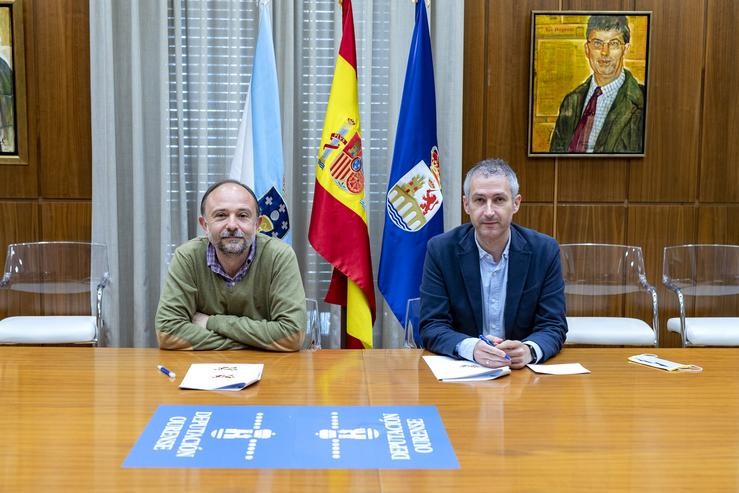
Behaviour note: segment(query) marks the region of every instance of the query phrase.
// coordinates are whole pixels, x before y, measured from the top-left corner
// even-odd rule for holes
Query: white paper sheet
[[[460,360],[444,356],[437,356],[422,356],[436,378],[441,381],[450,382],[462,382],[492,380],[510,374],[510,367],[493,368],[489,368],[467,360]]]
[[[537,373],[555,375],[568,375],[590,373],[590,370],[586,369],[579,363],[571,363],[567,364],[550,364],[546,365],[542,364],[531,364],[527,365],[531,370]]]
[[[262,375],[264,364],[236,364],[232,363],[200,364],[191,364],[179,387],[182,389],[238,391],[260,380]]]

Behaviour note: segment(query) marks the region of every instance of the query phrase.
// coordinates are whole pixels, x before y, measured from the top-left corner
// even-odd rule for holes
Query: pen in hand
[[[495,343],[494,345],[488,338],[483,335],[481,335],[480,334],[479,339],[483,341],[488,345],[494,347],[495,347]],[[505,359],[508,361],[512,360],[511,359],[509,355],[507,354],[505,354]]]
[[[165,367],[161,365],[156,366],[160,372],[172,379],[176,378],[176,374]]]

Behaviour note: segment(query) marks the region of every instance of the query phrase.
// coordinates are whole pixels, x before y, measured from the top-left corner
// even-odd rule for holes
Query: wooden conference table
[[[416,350],[323,351],[280,354],[248,351],[189,353],[151,349],[0,347],[0,491],[318,491],[323,492],[354,491],[620,491],[723,491],[739,489],[739,349],[657,349],[660,357],[703,366],[703,373],[672,374],[626,362],[626,357],[644,350],[566,348],[552,363],[579,362],[593,372],[586,375],[560,376],[536,375],[526,368],[494,382],[442,383],[435,380]],[[120,466],[159,404],[258,405],[436,405],[461,465],[459,470],[126,469]],[[191,362],[264,362],[263,381],[238,393],[181,391],[177,385]],[[176,383],[157,372],[156,364],[163,364],[179,375]]]

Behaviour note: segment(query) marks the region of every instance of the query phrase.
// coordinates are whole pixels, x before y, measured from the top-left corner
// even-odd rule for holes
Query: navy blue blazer
[[[478,337],[482,332],[483,325],[481,281],[478,250],[475,240],[474,227],[470,224],[464,224],[431,239],[428,243],[421,286],[420,331],[423,347],[435,353],[457,357],[455,350],[458,343],[468,337]],[[552,237],[511,223],[511,239],[509,249],[508,277],[504,318],[506,339],[535,342],[543,351],[543,361],[557,354],[565,341],[567,329],[565,314],[565,299],[558,244]]]

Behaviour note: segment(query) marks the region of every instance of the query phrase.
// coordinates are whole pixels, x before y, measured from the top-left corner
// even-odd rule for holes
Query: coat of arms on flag
[[[361,151],[361,139],[358,133],[355,133],[338,155],[331,165],[329,169],[331,175],[339,186],[354,194],[358,193],[364,189],[364,176],[362,172]]]
[[[331,140],[322,147],[318,165],[322,170],[333,153],[333,160],[329,165],[329,173],[340,188],[353,194],[360,193],[364,188],[364,176],[362,172],[362,157],[361,138],[357,130],[355,121],[348,117],[346,122],[335,132],[331,134]]]
[[[427,223],[441,208],[443,200],[441,189],[438,150],[435,145],[431,150],[431,167],[421,160],[400,178],[390,189],[387,195],[387,215],[394,225],[404,231],[411,232],[417,231],[424,227]]]
[[[289,230],[289,218],[286,205],[282,197],[273,186],[260,198],[259,203],[260,213],[258,231],[274,237],[283,238]]]

